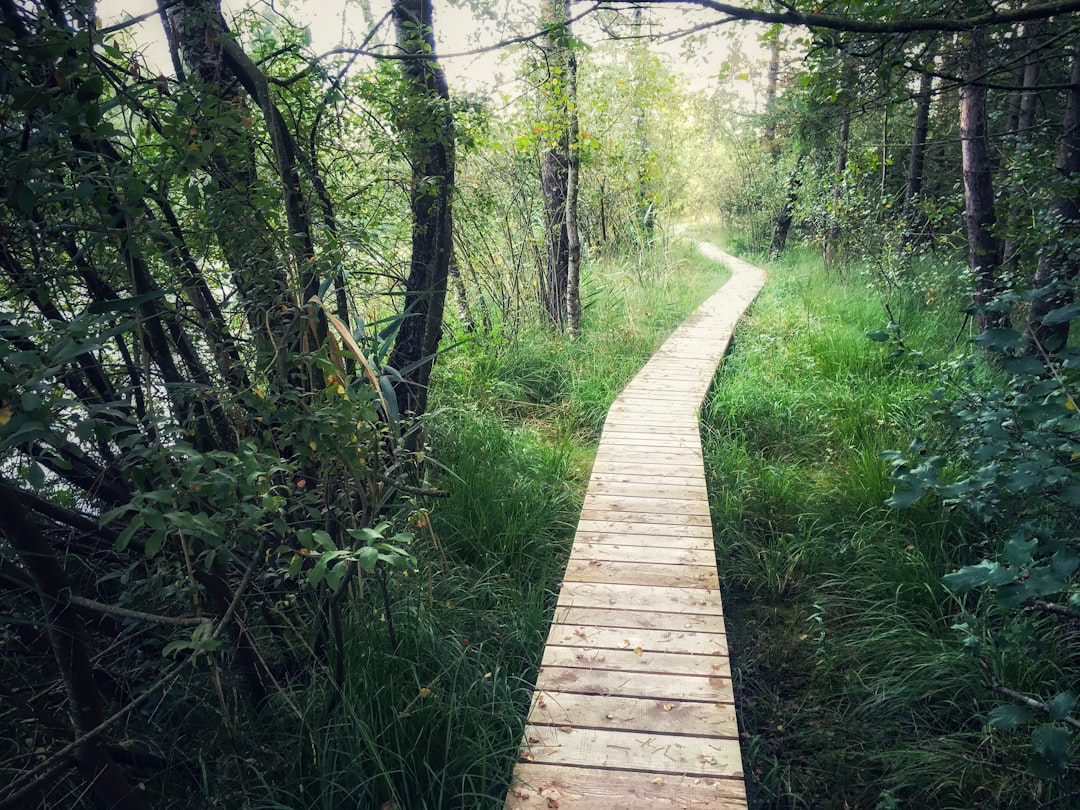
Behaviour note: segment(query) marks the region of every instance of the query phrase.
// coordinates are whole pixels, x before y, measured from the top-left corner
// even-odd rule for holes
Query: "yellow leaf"
[[[313,451],[313,452],[317,450],[317,443],[314,441],[309,442],[309,448]]]
[[[419,691],[420,698],[424,699],[428,698],[431,694],[431,690],[427,687],[422,687]]]
[[[12,411],[10,405],[5,403],[0,409],[0,427],[5,425],[12,419]]]
[[[639,647],[635,647],[633,651],[635,655],[639,656],[643,654],[643,648]]]

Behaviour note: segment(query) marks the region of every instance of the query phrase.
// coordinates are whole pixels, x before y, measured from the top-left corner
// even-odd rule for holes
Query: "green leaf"
[[[966,566],[957,572],[945,575],[944,580],[948,588],[953,591],[959,593],[981,586],[998,587],[1015,580],[1016,576],[1013,572],[1002,567],[999,563],[984,560],[976,565]]]
[[[1059,721],[1065,719],[1075,709],[1077,702],[1077,697],[1075,693],[1070,690],[1059,693],[1047,703],[1051,718]]]
[[[1053,310],[1047,313],[1042,319],[1042,326],[1052,326],[1068,322],[1080,315],[1080,305],[1072,303],[1067,305]]]
[[[368,573],[374,572],[379,556],[378,551],[373,547],[368,546],[360,549],[357,553],[356,558],[358,564],[362,570]]]
[[[1002,351],[1019,347],[1021,343],[1021,335],[1015,329],[1007,328],[991,328],[986,330],[975,339],[975,343],[983,348],[998,351]]]
[[[1031,721],[1033,716],[1026,708],[1011,704],[1006,704],[995,708],[988,713],[987,722],[991,727],[1005,731],[1012,730]]]
[[[159,299],[165,296],[165,291],[159,290],[146,293],[129,298],[95,302],[86,308],[86,312],[92,314],[103,314],[133,309],[147,302]]]
[[[869,340],[877,342],[888,342],[890,339],[890,335],[884,331],[874,331],[865,334]]]
[[[1051,725],[1042,725],[1032,730],[1032,743],[1036,751],[1042,756],[1051,761],[1064,760],[1069,741],[1069,733],[1063,728]]]
[[[894,491],[893,495],[885,501],[886,505],[892,508],[902,509],[911,507],[926,494],[924,490],[920,489],[910,489],[906,490],[898,490]]]

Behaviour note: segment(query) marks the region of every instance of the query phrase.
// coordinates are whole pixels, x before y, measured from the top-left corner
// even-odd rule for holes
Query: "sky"
[[[479,0],[471,4],[463,0],[434,0],[437,48],[452,88],[492,94],[503,76],[513,76],[514,66],[506,63],[506,51],[500,50],[478,54],[457,56],[453,55],[493,45],[510,36],[533,33],[539,0]],[[247,6],[269,13],[280,12],[310,29],[313,50],[320,54],[340,45],[353,46],[360,44],[371,30],[371,20],[380,20],[389,11],[389,0],[370,0],[367,15],[363,3],[345,0],[223,0],[223,9],[227,18]],[[739,38],[741,51],[753,62],[761,63],[766,57],[756,38],[757,30],[728,25],[697,35],[690,44],[685,38],[656,43],[652,46],[683,74],[690,85],[700,89],[706,88],[719,72],[721,63],[727,58],[732,35]],[[165,38],[159,19],[155,15],[132,31],[152,71],[172,73]],[[710,13],[697,8],[669,8],[653,13],[653,31],[670,32],[688,28],[709,20]],[[155,0],[98,0],[98,12],[106,26],[130,17],[155,11]],[[605,34],[593,23],[585,19],[575,26],[575,35],[590,42],[601,42]],[[746,81],[740,91],[751,98],[753,81]],[[393,34],[388,20],[381,29],[385,40]],[[474,12],[473,6],[482,6],[486,12]]]

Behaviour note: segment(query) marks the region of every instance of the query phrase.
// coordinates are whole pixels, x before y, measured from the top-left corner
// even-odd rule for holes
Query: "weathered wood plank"
[[[613,520],[608,512],[601,516],[583,515],[578,525],[579,532],[593,532],[616,533],[628,535],[645,535],[653,537],[665,536],[713,538],[711,523],[702,523],[695,518],[693,523],[684,520],[680,523],[665,520],[660,516],[650,516],[650,520],[627,521],[623,515]]]
[[[639,525],[654,524],[707,527],[711,527],[708,515],[690,514],[682,514],[674,511],[664,512],[638,512],[618,511],[609,509],[585,507],[582,511],[582,520],[620,522]]]
[[[667,474],[659,475],[653,472],[643,472],[639,473],[598,470],[594,467],[590,480],[590,487],[599,487],[599,492],[618,484],[629,484],[635,486],[653,487],[658,490],[664,487],[681,487],[693,490],[708,492],[707,487],[701,478],[695,475],[671,475]]]
[[[665,480],[669,478],[696,478],[704,481],[704,468],[700,463],[686,464],[663,464],[631,463],[600,459],[593,462],[592,471],[593,475],[619,475],[636,478],[645,477]]]
[[[737,737],[737,722],[734,707],[726,703],[679,701],[557,693],[541,693],[535,694],[529,717],[529,724],[634,731],[648,731],[706,737]]]
[[[645,496],[619,494],[615,495],[588,493],[583,503],[583,510],[623,513],[673,514],[708,518],[710,514],[708,501],[704,498],[700,497],[686,499],[664,498],[657,498]]]
[[[568,564],[563,578],[564,582],[583,582],[665,586],[716,590],[720,586],[715,565],[699,566],[633,561],[612,561],[572,558]]]
[[[694,776],[742,777],[742,760],[738,741],[722,738],[653,734],[646,732],[629,732],[601,729],[580,729],[562,730],[568,727],[530,726],[526,730],[526,743],[522,756],[530,762],[549,763],[629,770],[638,770],[661,774],[678,774]]]
[[[621,672],[630,675],[646,673],[662,675],[676,675],[731,678],[729,659],[725,656],[662,652],[654,651],[639,647],[632,649],[599,649],[552,646],[546,649],[540,667],[574,667],[591,672],[600,670]]]
[[[622,604],[640,610],[723,616],[719,591],[689,588],[612,584],[565,582],[560,591],[557,604],[562,607],[598,607],[605,608]]]
[[[555,621],[564,624],[586,624],[598,627],[626,629],[644,629],[723,633],[725,629],[721,617],[708,615],[660,612],[646,613],[627,605],[621,609],[572,606],[557,607],[554,616]]]
[[[673,565],[684,565],[709,568],[715,570],[715,557],[711,543],[704,548],[690,549],[682,547],[652,546],[637,544],[625,544],[618,541],[608,542],[584,541],[575,539],[571,552],[571,559],[578,559],[586,562],[595,561]]]
[[[681,630],[663,630],[636,628],[622,628],[600,627],[589,624],[570,624],[558,623],[551,626],[546,644],[553,646],[586,647],[597,649],[633,649],[638,647],[649,650],[719,656],[728,656],[727,638],[723,633],[697,632]]]
[[[590,482],[589,492],[596,495],[604,495],[634,497],[645,497],[666,499],[702,501],[707,500],[708,492],[704,482],[693,484],[675,484],[655,479],[651,482],[617,481],[598,480],[594,477]]]
[[[581,810],[643,810],[648,807],[657,810],[737,810],[746,808],[745,790],[741,779],[717,777],[697,777],[681,775],[658,775],[648,772],[621,771],[521,762],[515,771],[516,779],[510,790],[506,806],[507,810],[551,810],[555,808]]]
[[[614,532],[601,532],[584,530],[579,527],[574,539],[575,543],[611,546],[645,546],[664,549],[697,551],[714,549],[711,534],[701,534],[697,535],[681,534],[676,531],[670,534],[652,532],[640,534]],[[676,529],[688,527],[673,527]]]

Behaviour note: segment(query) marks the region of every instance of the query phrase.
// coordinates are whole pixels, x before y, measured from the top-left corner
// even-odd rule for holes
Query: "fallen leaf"
[[[629,647],[631,642],[627,639],[626,638],[619,646],[620,648],[625,649]]]
[[[524,788],[519,788],[514,791],[515,797],[524,800],[529,799],[531,796],[530,792]]]
[[[566,725],[558,727],[558,730],[563,733],[571,733],[573,730],[571,726]]]
[[[674,709],[675,705],[674,703],[665,703],[661,705],[664,712],[669,712]]]
[[[652,784],[660,786],[665,784],[664,778],[658,777],[653,780],[652,779]]]
[[[541,750],[544,755],[549,755],[555,753],[556,749],[551,747],[547,747]]]
[[[427,687],[422,687],[419,691],[420,698],[424,699],[428,698],[431,694],[431,689]]]
[[[635,647],[633,651],[635,655],[639,656],[643,654],[643,648],[639,647]]]
[[[540,737],[534,736],[527,737],[527,741],[530,745],[539,744],[541,741]]]

